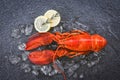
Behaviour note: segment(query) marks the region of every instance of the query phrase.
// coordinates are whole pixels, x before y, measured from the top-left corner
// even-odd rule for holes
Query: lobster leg
[[[67,33],[63,33],[61,34],[60,32],[56,32],[55,34],[56,36],[55,37],[59,39],[60,41],[60,39],[64,39],[69,36],[70,36],[70,33],[66,32]]]
[[[66,76],[64,70],[61,69],[55,62],[55,58],[56,56],[59,57],[65,56],[68,52],[69,51],[65,48],[61,48],[61,46],[59,46],[56,50],[54,55],[53,58],[53,67],[60,72],[61,72],[64,78],[64,80],[66,80]]]
[[[59,42],[59,40],[68,38],[69,37],[76,35],[82,34],[83,35],[88,35],[86,36],[91,35],[89,33],[84,31],[78,30],[71,30],[73,31],[69,31],[72,33],[67,32],[60,34],[62,33],[58,32],[55,33],[56,37],[55,35],[55,40],[53,41]]]
[[[67,56],[70,58],[71,58],[81,55],[89,53],[87,52],[71,52],[66,55]]]
[[[81,34],[86,35],[91,35],[89,33],[81,30],[72,30],[71,33]]]
[[[53,67],[63,75],[64,80],[67,80],[66,77],[64,70],[61,69],[55,62],[54,60],[53,65]]]
[[[71,34],[67,32],[66,33],[62,33],[62,34],[58,32],[56,32],[55,35],[54,42],[55,40],[58,44],[60,40],[63,40],[69,37],[76,35],[76,32],[75,34]],[[78,34],[78,33],[77,32],[77,34]]]

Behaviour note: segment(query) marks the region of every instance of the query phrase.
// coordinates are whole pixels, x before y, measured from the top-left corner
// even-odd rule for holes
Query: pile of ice
[[[31,34],[33,29],[33,25],[32,24],[28,25],[24,24],[21,24],[17,27],[19,28],[14,28],[11,33],[11,37],[15,38],[19,38],[23,35],[22,34],[26,35],[30,35]]]

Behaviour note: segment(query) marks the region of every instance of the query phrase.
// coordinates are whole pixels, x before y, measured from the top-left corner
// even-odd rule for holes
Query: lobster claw
[[[31,62],[35,64],[42,65],[48,64],[52,62],[53,60],[54,51],[52,50],[41,50],[43,51],[38,50],[38,51],[31,52],[28,57]]]
[[[37,48],[37,47],[50,44],[53,40],[54,35],[48,32],[44,33],[37,33],[31,36],[26,43],[26,46],[25,50],[31,50]]]

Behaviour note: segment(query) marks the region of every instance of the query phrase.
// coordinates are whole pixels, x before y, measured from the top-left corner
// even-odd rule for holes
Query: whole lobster
[[[53,34],[49,32],[43,33],[38,33],[34,35],[29,38],[27,44],[26,42],[26,47],[25,49],[27,50],[31,50],[36,48],[40,46],[48,45],[54,41],[57,42],[58,46],[56,50],[55,51],[53,50],[45,50],[39,51],[39,50],[31,52],[29,55],[29,59],[32,63],[36,64],[45,65],[43,64],[48,64],[52,62],[54,62],[54,60],[60,57],[65,56],[66,56],[70,58],[74,58],[73,57],[81,55],[86,54],[92,51],[94,52],[98,52],[99,51],[103,48],[104,48],[107,42],[106,39],[101,36],[97,34],[90,35],[89,33],[84,31],[78,30],[72,30],[72,31],[64,33],[61,33],[57,32]]]

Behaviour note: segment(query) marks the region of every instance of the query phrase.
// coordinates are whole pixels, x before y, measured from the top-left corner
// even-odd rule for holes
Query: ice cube
[[[78,69],[80,65],[78,64],[74,64],[73,66],[68,69],[67,73],[69,77],[73,75],[74,72]]]
[[[60,32],[63,32],[63,26],[60,26]]]
[[[27,73],[31,71],[31,68],[30,67],[26,67],[24,70],[25,73]]]
[[[24,51],[21,55],[23,61],[26,61],[28,58],[28,56],[30,52],[26,51]]]
[[[75,78],[77,78],[77,73],[76,73],[72,76]]]
[[[49,72],[48,76],[52,76],[51,72],[50,74]]]
[[[79,68],[80,65],[79,64],[75,64],[71,67],[69,68],[74,71]]]
[[[29,67],[29,64],[23,63],[21,65],[21,69],[26,69],[24,68]]]
[[[16,63],[20,62],[21,58],[17,56],[13,55],[10,55],[9,58],[9,62],[10,60],[11,64],[18,64]]]
[[[24,51],[24,54],[29,55],[30,52],[28,51]]]
[[[11,35],[11,37],[16,38],[20,38],[21,37],[20,34],[20,30],[18,29],[13,29]]]
[[[33,25],[26,25],[25,31],[25,35],[30,35],[32,33]]]
[[[83,78],[85,76],[82,74],[80,74],[79,78]]]
[[[28,59],[28,55],[24,53],[22,53],[21,56],[23,61],[26,61]]]
[[[18,49],[23,51],[24,50],[25,50],[26,45],[24,44],[26,43],[21,43],[18,45]]]
[[[61,73],[61,71],[64,72],[64,69],[61,62],[59,60],[55,60],[57,61],[54,61],[53,67],[57,70],[58,70],[59,73]],[[55,65],[54,66],[54,64],[55,64]]]
[[[4,56],[5,59],[9,58],[7,57],[9,56]]]
[[[37,75],[35,76],[39,75],[39,72],[37,70],[32,70],[32,74]]]
[[[47,66],[42,66],[41,71],[46,75],[50,73],[52,69],[50,65],[45,65]]]
[[[82,60],[79,62],[83,65],[87,63],[87,61],[86,60]]]
[[[21,69],[25,70],[24,71],[25,73],[26,71],[26,73],[31,71],[31,69],[29,65],[29,64],[24,63],[21,65]]]
[[[67,73],[69,78],[71,76],[72,76],[74,72],[72,69],[68,69]]]
[[[47,75],[52,76],[58,73],[58,71],[56,70],[54,70],[52,71]]]
[[[20,24],[19,27],[19,28],[21,32],[21,33],[25,33],[25,25],[24,24]]]
[[[98,63],[100,58],[97,53],[93,53],[89,55],[87,59],[88,61],[87,66],[90,67],[91,67]]]
[[[41,65],[33,65],[32,68],[34,70],[41,70],[42,66],[41,68]]]
[[[75,61],[71,61],[69,62],[65,62],[64,67],[64,69],[68,69],[69,68],[76,63],[73,62]]]
[[[89,67],[91,67],[95,65],[95,62],[93,61],[91,62],[90,62],[86,65]]]
[[[58,73],[58,70],[54,69],[56,70],[53,70],[53,72]]]

